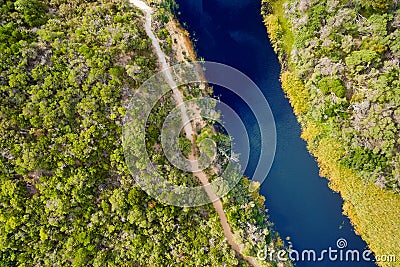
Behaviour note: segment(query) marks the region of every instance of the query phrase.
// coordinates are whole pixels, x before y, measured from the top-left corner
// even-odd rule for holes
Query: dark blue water
[[[277,129],[277,147],[276,156],[271,170],[261,188],[261,192],[266,198],[266,205],[269,210],[270,220],[275,224],[275,228],[283,238],[289,236],[295,250],[313,249],[318,252],[331,247],[336,250],[336,241],[340,238],[345,238],[348,243],[348,249],[356,249],[362,252],[367,247],[364,241],[356,235],[347,217],[342,215],[342,201],[339,195],[331,191],[328,187],[326,179],[319,177],[317,165],[314,158],[307,151],[305,142],[300,138],[301,131],[287,99],[284,96],[279,82],[280,66],[276,56],[271,47],[260,14],[260,0],[176,0],[180,7],[180,21],[185,23],[195,42],[195,46],[199,56],[208,61],[214,61],[226,64],[238,69],[250,77],[261,89],[268,101],[273,112]],[[253,130],[251,163],[246,170],[246,174],[251,177],[258,154],[259,131],[255,120],[247,106],[231,93],[221,88],[215,87],[215,94],[220,95],[222,101],[228,104],[238,112],[245,121],[246,127]],[[370,262],[334,262],[326,260],[322,262],[298,262],[296,266],[375,266]]]

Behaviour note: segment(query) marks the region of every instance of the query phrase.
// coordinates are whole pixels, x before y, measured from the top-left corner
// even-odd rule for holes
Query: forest
[[[272,44],[280,59],[282,66],[281,80],[283,88],[292,105],[303,130],[302,137],[307,141],[309,150],[318,160],[322,175],[329,178],[331,188],[340,192],[344,200],[344,213],[350,217],[357,231],[377,255],[389,254],[400,255],[400,76],[400,2],[391,0],[354,0],[350,1],[336,0],[263,0],[261,12]],[[381,266],[400,266],[400,264],[380,262]]]
[[[135,182],[125,162],[121,140],[123,119],[128,108],[127,104],[137,88],[157,71],[157,60],[143,27],[143,14],[126,1],[42,0],[0,0],[0,240],[0,266],[109,266],[248,266],[225,241],[218,216],[211,205],[189,208],[180,208],[160,203],[145,193]],[[243,178],[232,192],[224,198],[224,204],[230,224],[246,255],[255,256],[258,249],[266,246],[282,246],[282,242],[273,231],[262,199],[247,178]],[[166,96],[154,111],[154,117],[148,125],[147,143],[152,159],[163,168],[165,177],[178,184],[198,184],[192,174],[180,171],[168,165],[164,158],[159,156],[156,149],[160,141],[158,129],[160,121],[173,106],[171,96]],[[173,1],[166,1],[155,4],[159,38],[165,39],[165,48],[170,52],[172,43],[169,33],[163,26],[172,16]],[[187,154],[187,141],[180,139],[181,149]],[[264,262],[265,266],[276,266],[275,262]],[[217,141],[227,137],[215,135]]]

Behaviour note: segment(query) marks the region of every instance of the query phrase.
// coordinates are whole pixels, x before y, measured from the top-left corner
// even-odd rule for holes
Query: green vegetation
[[[275,49],[282,49],[286,52],[283,54],[278,55],[283,56],[285,55],[290,57],[291,52],[294,40],[293,34],[290,29],[290,25],[288,21],[284,16],[284,9],[282,4],[284,0],[278,0],[276,1],[270,1],[272,2],[264,1],[262,3],[262,10],[261,12],[264,17],[264,22],[270,30],[270,37],[272,42]]]
[[[326,95],[330,93],[334,93],[337,97],[344,98],[346,90],[345,87],[340,79],[328,77],[325,77],[320,80],[318,87],[321,91],[322,92]]]
[[[400,255],[400,223],[398,219],[400,215],[400,94],[400,6],[398,2],[386,0],[374,1],[357,0],[353,1],[328,0],[320,1],[298,0],[263,0],[264,21],[275,50],[278,54],[284,68],[281,78],[283,87],[303,128],[302,137],[307,141],[310,152],[316,156],[321,169],[321,175],[329,177],[331,188],[340,192],[345,201],[344,211],[351,219],[357,230],[377,255]],[[379,262],[383,266],[400,266],[400,263],[389,263]]]
[[[246,262],[239,258],[224,239],[223,231],[212,205],[194,208],[179,208],[159,203],[149,196],[136,184],[126,165],[121,140],[123,119],[136,89],[157,70],[156,58],[152,51],[151,43],[143,29],[142,13],[126,1],[40,0],[0,0],[0,236],[0,266],[225,266],[247,266]],[[250,193],[248,181],[243,179],[230,197],[236,197],[237,201],[226,200],[225,206],[232,213],[230,222],[237,233],[247,220],[258,240],[248,239],[250,229],[239,235],[249,255],[254,255],[257,247],[273,243],[276,237],[270,233],[265,209],[257,193]],[[192,175],[175,169],[160,155],[159,134],[163,119],[173,107],[170,96],[166,96],[155,109],[147,129],[147,147],[153,160],[162,170],[165,178],[178,184],[199,185]],[[174,1],[164,1],[157,9],[157,17],[160,23],[168,22]],[[182,138],[179,143],[183,153],[188,154],[190,142]],[[258,205],[242,210],[240,206],[252,201]],[[161,29],[159,37],[168,39],[168,33]],[[234,224],[237,217],[241,223]],[[218,142],[223,139],[215,137]]]

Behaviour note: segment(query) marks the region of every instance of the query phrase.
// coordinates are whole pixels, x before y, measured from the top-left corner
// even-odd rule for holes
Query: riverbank
[[[263,199],[258,193],[251,189],[253,185],[249,183],[247,179],[243,178],[239,183],[243,190],[238,193],[243,197],[246,197],[247,202],[257,203],[251,207],[255,207],[254,216],[258,218],[258,221],[251,221],[247,222],[247,226],[251,226],[252,235],[257,236],[260,243],[254,243],[245,239],[247,234],[245,229],[230,227],[237,224],[232,216],[227,216],[225,209],[231,210],[232,209],[237,210],[239,205],[243,205],[243,203],[236,203],[232,198],[239,197],[239,195],[231,195],[225,203],[216,197],[215,194],[210,187],[205,187],[205,190],[210,199],[214,200],[212,204],[219,217],[225,238],[232,249],[236,252],[238,257],[243,259],[251,266],[270,266],[274,263],[280,266],[291,266],[290,261],[284,261],[280,262],[275,259],[273,261],[257,260],[258,251],[266,246],[274,247],[277,239],[277,235],[268,229],[268,224],[267,217],[264,213],[265,208],[263,203]],[[130,2],[145,12],[146,19],[145,26],[147,34],[151,38],[153,46],[159,58],[160,68],[167,71],[166,77],[173,91],[175,102],[181,106],[182,117],[187,118],[187,112],[183,104],[183,96],[192,98],[191,91],[185,95],[177,88],[175,82],[170,78],[170,74],[168,68],[172,64],[180,63],[188,61],[196,61],[196,54],[187,32],[180,26],[178,21],[170,13],[165,24],[157,22],[153,25],[151,17],[153,10],[142,1],[133,0]],[[192,152],[188,159],[196,160],[197,157],[193,149],[196,145],[196,135],[192,124],[186,124],[184,128],[187,137],[192,144]],[[207,172],[200,171],[192,174],[200,181],[203,186],[209,184],[209,176]],[[164,36],[165,42],[160,41],[153,32],[162,33]],[[259,220],[261,209],[262,211],[262,221]],[[212,137],[218,138],[216,133]],[[164,28],[169,34],[165,34]],[[206,93],[205,87],[202,91]],[[282,247],[276,245],[277,249]],[[183,119],[184,121],[188,121],[188,119]]]
[[[307,141],[309,150],[316,158],[319,164],[321,176],[327,177],[330,181],[329,185],[334,190],[339,192],[344,201],[343,210],[345,215],[349,217],[356,231],[367,243],[369,247],[378,258],[391,255],[397,256],[397,262],[377,262],[382,266],[400,266],[400,221],[400,195],[386,189],[381,189],[372,182],[366,182],[361,177],[360,173],[342,164],[346,149],[345,142],[333,134],[332,126],[327,123],[316,122],[312,115],[313,108],[310,100],[312,96],[310,89],[310,84],[306,84],[298,75],[299,71],[291,59],[293,47],[293,37],[298,38],[291,29],[290,22],[285,15],[285,9],[283,5],[286,1],[264,1],[262,11],[269,35],[283,67],[281,79],[283,88],[292,105],[303,130],[302,138]],[[301,23],[300,19],[296,22]]]

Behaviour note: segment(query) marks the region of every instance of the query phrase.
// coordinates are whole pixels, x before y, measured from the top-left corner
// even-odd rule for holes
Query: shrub
[[[333,93],[337,96],[341,98],[345,97],[346,89],[341,80],[337,78],[327,77],[323,77],[319,83],[319,89],[325,94]]]

